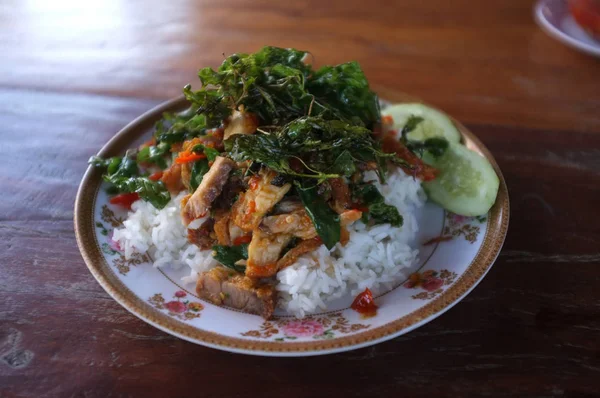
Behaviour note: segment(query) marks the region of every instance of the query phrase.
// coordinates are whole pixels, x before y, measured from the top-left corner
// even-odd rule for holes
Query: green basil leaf
[[[212,247],[213,253],[213,257],[220,263],[226,267],[230,268],[236,271],[236,272],[245,273],[246,267],[237,265],[235,263],[240,260],[248,258],[248,244],[244,244],[236,246],[228,246],[216,245]]]
[[[210,168],[208,163],[208,159],[202,159],[193,163],[191,172],[190,187],[190,192],[194,193],[202,181],[204,175],[208,172]]]
[[[125,157],[114,157],[106,160],[95,157],[90,159],[90,163],[96,167],[106,167],[107,170],[103,177],[106,182],[110,184],[107,190],[110,194],[127,193],[137,192],[142,199],[149,202],[158,209],[162,209],[170,200],[170,195],[164,184],[160,181],[152,181],[143,176],[139,176],[139,169],[135,160],[126,155]]]
[[[304,206],[315,227],[316,230],[321,239],[328,249],[332,249],[339,240],[340,242],[341,230],[339,215],[332,210],[329,206],[318,194],[316,187],[304,188],[297,186],[297,191]]]
[[[162,142],[155,146],[148,146],[143,148],[138,152],[137,157],[137,163],[150,163],[155,164],[162,169],[164,169],[168,166],[165,158],[170,152],[170,145],[164,142]]]
[[[357,168],[356,169],[355,161],[349,151],[345,150],[335,160],[331,169],[331,172],[337,174],[349,177],[356,172]]]
[[[396,207],[386,204],[383,196],[373,184],[361,184],[352,186],[352,193],[359,202],[368,208],[368,212],[364,213],[362,219],[365,223],[371,220],[376,224],[383,224],[388,223],[396,227],[403,225],[403,218]]]

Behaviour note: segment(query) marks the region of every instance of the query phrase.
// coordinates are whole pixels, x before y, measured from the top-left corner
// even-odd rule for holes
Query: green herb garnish
[[[297,185],[296,189],[305,208],[314,225],[319,236],[328,249],[332,249],[340,239],[341,231],[340,221],[339,217],[318,194],[316,186],[305,188]]]
[[[400,227],[403,223],[403,218],[399,213],[396,207],[386,204],[383,196],[373,184],[361,184],[352,186],[352,192],[356,199],[361,203],[368,208],[368,212],[363,213],[363,221],[367,223],[370,219],[376,224],[381,224],[388,223],[395,227]]]
[[[372,137],[371,131],[363,127],[351,125],[339,120],[326,120],[320,117],[313,117],[307,116],[296,119],[282,127],[266,134],[256,133],[252,135],[235,135],[225,143],[232,159],[236,161],[249,160],[263,164],[280,173],[298,177],[313,178],[321,182],[329,178],[348,177],[352,175],[356,169],[356,164],[371,162],[376,165],[380,165],[387,159],[393,159],[396,155],[383,153]],[[292,168],[291,162],[295,162],[302,167],[302,171]],[[383,168],[379,176],[383,178]]]
[[[208,163],[208,159],[200,159],[202,160],[195,161],[192,166],[191,170],[190,187],[190,192],[193,193],[198,187],[200,185],[205,174],[209,171],[210,167]]]
[[[246,110],[257,115],[264,125],[282,125],[292,120],[305,115],[319,115],[326,119],[338,119],[350,124],[361,125],[371,128],[379,119],[379,105],[377,97],[370,89],[366,77],[356,62],[324,67],[315,71],[303,61],[308,52],[274,47],[265,47],[253,54],[235,54],[227,58],[218,69],[204,68],[198,72],[203,87],[197,91],[193,91],[187,86],[184,93],[198,114],[206,115],[206,126],[217,125],[231,114],[233,107],[244,106]]]
[[[131,193],[135,192],[139,194],[140,198],[153,204],[156,208],[161,209],[170,201],[170,195],[163,183],[160,181],[151,181],[147,177],[139,175],[139,169],[135,160],[131,159],[127,153],[125,157],[115,157],[108,159],[104,159],[97,157],[93,157],[88,161],[91,165],[101,168],[106,168],[106,172],[103,176],[103,179],[110,184],[108,190],[110,193]]]
[[[162,169],[166,169],[168,166],[166,161],[165,156],[170,154],[170,144],[163,142],[155,146],[148,146],[143,148],[138,152],[137,157],[137,163],[150,163],[156,165]]]
[[[237,265],[235,263],[240,260],[248,258],[248,244],[243,244],[236,246],[228,246],[216,245],[212,247],[213,253],[213,257],[224,266],[232,269],[243,274],[245,271],[246,267]]]

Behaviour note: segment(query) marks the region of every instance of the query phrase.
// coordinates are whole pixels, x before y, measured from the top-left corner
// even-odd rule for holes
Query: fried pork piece
[[[247,277],[232,270],[222,267],[217,267],[200,275],[196,288],[197,295],[217,305],[223,305],[242,310],[246,312],[260,315],[267,319],[271,317],[275,308],[277,297],[276,291],[273,285]]]
[[[312,252],[318,248],[322,245],[322,240],[318,237],[310,239],[301,241],[300,243],[288,251],[277,263],[277,267],[278,271],[289,266],[295,262],[296,262],[297,258],[306,253]]]
[[[266,169],[262,169],[258,175],[252,177],[249,184],[249,188],[246,192],[241,194],[232,209],[232,219],[234,224],[246,232],[251,232],[259,225],[263,217],[281,200],[291,187],[291,184],[286,183],[281,186],[272,184],[273,180],[277,177],[277,173],[271,170]]]
[[[248,259],[246,269],[246,275],[252,277],[268,277],[273,275],[281,269],[290,265],[301,255],[317,249],[323,242],[317,235],[314,225],[305,210],[286,202],[282,208],[294,209],[292,213],[265,217],[259,227],[253,231],[252,240],[248,248]],[[340,225],[342,229],[342,244],[346,243],[349,236],[345,227],[361,218],[363,212],[356,210],[347,210],[340,215]],[[291,249],[280,259],[281,253],[294,236],[303,239],[298,245]]]
[[[239,176],[232,173],[222,190],[222,193],[218,200],[215,204],[215,207],[227,210],[230,210],[235,201],[240,193],[244,190],[244,186],[243,179]]]
[[[229,232],[230,212],[222,210],[217,211],[214,217],[215,221],[214,226],[214,231],[216,235],[219,245],[231,246],[230,234]]]
[[[259,227],[254,230],[252,240],[248,249],[249,258],[245,274],[252,277],[256,276],[265,277],[272,276],[281,269],[293,264],[299,256],[317,249],[323,243],[317,235],[314,225],[303,207],[296,206],[287,200],[282,206],[278,206],[278,209],[293,209],[291,213],[265,217]],[[344,246],[350,237],[346,227],[361,218],[363,212],[356,210],[347,210],[340,214],[341,242]],[[279,256],[292,237],[297,237],[303,239],[298,245],[291,249],[279,260]]]
[[[277,263],[283,250],[288,244],[292,240],[293,236],[289,234],[273,234],[263,231],[258,227],[253,233],[251,242],[248,247],[248,259],[246,265],[246,276],[257,278],[269,277],[273,275],[278,271],[278,267]]]
[[[264,217],[259,227],[263,231],[273,234],[288,234],[301,239],[311,239],[317,236],[317,233],[313,223],[303,207],[298,207],[290,213]]]
[[[291,213],[304,208],[303,204],[299,199],[295,197],[287,198],[280,201],[274,208],[272,213],[275,215]]]
[[[253,134],[256,130],[259,124],[258,117],[254,114],[249,112],[245,112],[243,106],[240,106],[240,110],[235,110],[232,114],[227,120],[225,126],[224,135],[223,139],[227,139],[233,135],[238,134]]]
[[[219,156],[215,160],[209,171],[204,176],[201,183],[196,190],[184,205],[182,201],[182,216],[183,220],[186,225],[195,219],[202,217],[207,213],[210,208],[212,203],[219,195],[229,176],[229,174],[235,165],[232,160]]]
[[[188,229],[188,241],[196,245],[202,250],[207,250],[211,248],[215,244],[215,240],[212,235],[213,227],[215,224],[214,220],[209,218],[197,229]]]
[[[348,229],[346,227],[354,222],[358,220],[362,217],[362,212],[358,210],[354,209],[352,210],[348,210],[340,214],[340,222],[341,228],[340,243],[344,246],[346,245],[350,238]]]
[[[354,222],[359,220],[362,216],[362,211],[361,211],[355,209],[351,210],[348,210],[340,214],[340,222],[341,226],[346,226],[351,224]]]
[[[174,163],[165,171],[164,170],[161,180],[164,184],[171,195],[175,196],[184,189],[184,185],[182,181],[182,169],[180,164]]]
[[[203,145],[222,151],[224,149],[223,145],[224,129],[222,128],[213,128],[215,129],[208,130],[206,134],[200,137]]]
[[[231,218],[230,217],[228,225],[229,231],[229,236],[230,240],[233,244],[236,240],[245,236],[249,236],[249,233],[248,233],[244,231],[236,225],[235,224]]]
[[[185,163],[180,166],[180,170],[182,184],[184,185],[185,189],[189,191],[190,190],[191,176],[192,167],[192,163],[191,162],[189,163]]]
[[[211,129],[207,134],[200,137],[196,137],[179,144],[177,150],[174,152],[180,152],[191,151],[196,146],[200,144],[212,148],[222,151],[223,147],[222,139],[223,135],[222,129]],[[179,165],[181,177],[181,181],[185,188],[189,190],[193,164],[194,163],[190,162]]]
[[[352,205],[350,191],[348,186],[343,178],[335,178],[333,179],[329,179],[328,182],[332,192],[333,204],[332,208],[339,214],[340,214],[349,209]]]
[[[288,234],[304,240],[315,238],[317,234],[316,230],[312,221],[303,207],[294,206],[291,213],[274,215],[263,218],[259,228],[263,231],[272,234]],[[353,209],[343,211],[340,215],[340,225],[344,227],[360,219],[362,215],[361,211]],[[292,203],[285,203],[285,208],[292,208]]]

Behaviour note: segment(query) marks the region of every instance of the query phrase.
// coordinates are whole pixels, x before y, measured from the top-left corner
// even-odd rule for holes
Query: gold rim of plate
[[[461,123],[454,120],[466,146],[484,156],[492,165],[500,180],[499,192],[495,203],[489,213],[488,226],[481,246],[475,258],[456,282],[434,299],[418,309],[389,323],[347,336],[328,340],[297,342],[260,341],[226,336],[203,330],[177,320],[154,308],[133,293],[116,275],[109,267],[103,257],[96,241],[93,216],[96,198],[102,180],[100,171],[89,166],[84,175],[75,200],[74,225],[78,246],[86,264],[93,275],[110,296],[136,316],[162,330],[192,342],[227,350],[259,354],[294,354],[325,353],[364,346],[392,338],[423,321],[440,315],[473,289],[491,267],[500,252],[507,232],[509,219],[509,198],[505,181],[497,163],[487,148]],[[97,154],[103,157],[116,156],[151,129],[165,111],[176,111],[185,109],[187,102],[183,96],[164,103],[147,112],[131,122],[114,136]],[[422,102],[409,96],[383,89],[376,91],[391,102]]]

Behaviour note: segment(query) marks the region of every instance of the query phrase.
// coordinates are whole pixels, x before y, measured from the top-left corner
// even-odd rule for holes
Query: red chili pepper
[[[248,260],[246,265],[246,269],[245,276],[252,278],[261,278],[273,276],[277,271],[277,262],[272,263],[260,266],[253,264],[252,260]]]
[[[233,245],[236,246],[240,245],[242,244],[251,242],[252,238],[252,236],[250,235],[244,235],[246,236],[241,236],[235,239],[234,238]]]
[[[383,115],[382,120],[381,118],[383,124],[389,125],[393,125],[394,121],[392,116],[388,115],[384,116]]]
[[[161,171],[157,171],[149,176],[148,178],[153,181],[157,181],[161,179],[163,175],[163,172]]]
[[[260,177],[256,176],[252,176],[249,181],[249,186],[251,190],[255,190],[258,186],[260,181]]]
[[[122,206],[130,210],[131,209],[131,205],[136,201],[140,199],[140,197],[138,193],[134,192],[132,193],[126,193],[120,194],[115,196],[110,199],[110,203],[116,205]]]
[[[183,164],[195,161],[206,158],[206,154],[198,154],[188,151],[184,151],[179,154],[179,156],[174,161],[178,164]]]
[[[250,200],[248,204],[248,207],[246,211],[246,214],[251,214],[255,212],[256,210],[256,203],[254,200]]]
[[[374,301],[372,293],[367,287],[365,290],[356,297],[351,306],[352,309],[366,316],[372,316],[376,315],[377,309],[378,308]]]

